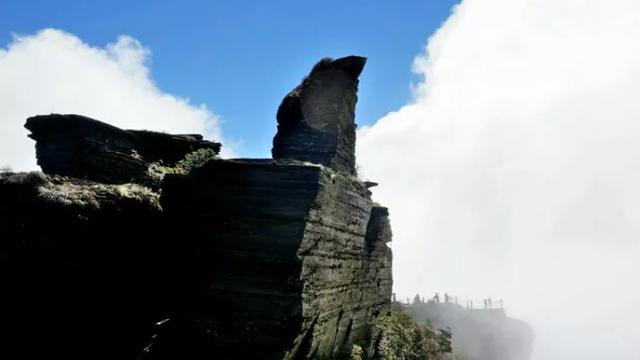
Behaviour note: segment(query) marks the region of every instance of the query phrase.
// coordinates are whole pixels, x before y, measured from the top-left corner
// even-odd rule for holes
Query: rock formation
[[[30,137],[36,141],[36,153],[38,164],[45,173],[68,176],[108,183],[120,184],[131,182],[143,182],[151,180],[148,171],[149,163],[160,162],[167,166],[172,166],[189,153],[204,148],[212,149],[216,154],[220,151],[221,144],[203,140],[201,135],[173,135],[151,131],[123,130],[100,121],[78,115],[67,115],[53,114],[36,116],[27,119],[25,126],[31,132]]]
[[[289,158],[325,165],[339,171],[353,175],[355,174],[355,126],[354,117],[358,79],[366,62],[366,58],[354,56],[334,60],[326,58],[317,63],[303,82],[285,97],[277,112],[278,132],[273,141],[272,155],[274,159]]]
[[[203,148],[219,150],[220,145],[193,135],[177,135],[123,130],[78,115],[54,115],[30,118],[26,123],[36,141],[38,160],[45,174],[0,174],[0,267],[13,270],[17,281],[13,286],[16,320],[15,345],[26,349],[25,358],[160,359],[281,359],[338,358],[349,352],[353,343],[368,348],[371,321],[389,308],[391,296],[391,234],[387,209],[372,203],[369,188],[375,184],[356,178],[354,111],[358,79],[366,59],[354,56],[335,60],[325,59],[316,65],[309,76],[283,100],[278,113],[278,132],[274,139],[273,159],[214,159],[184,174],[168,174],[155,190],[129,182],[145,183],[150,162],[173,164],[192,151]]]

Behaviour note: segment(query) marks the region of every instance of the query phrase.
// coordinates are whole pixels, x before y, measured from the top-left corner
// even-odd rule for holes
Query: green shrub
[[[180,174],[185,175],[195,168],[202,166],[209,161],[215,159],[217,156],[214,150],[210,149],[200,149],[186,155],[183,159],[178,162],[173,166],[165,166],[160,163],[152,163],[149,167],[149,172],[152,177],[160,179],[167,174]]]
[[[187,173],[194,168],[200,167],[209,161],[215,159],[217,155],[214,150],[205,148],[197,150],[186,155],[183,159],[178,162],[177,167],[180,167],[186,170]]]
[[[349,360],[363,360],[363,356],[364,352],[361,346],[354,344],[352,347],[352,349],[350,355]]]
[[[400,305],[394,305],[389,313],[378,318],[374,325],[374,333],[378,336],[377,346],[375,350],[378,358],[385,360],[443,360],[448,358],[452,350],[451,343],[451,332],[441,329],[437,330],[432,328],[430,324],[419,325]]]

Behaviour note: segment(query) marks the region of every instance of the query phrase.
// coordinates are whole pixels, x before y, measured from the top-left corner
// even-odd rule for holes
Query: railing
[[[504,303],[502,299],[495,300],[489,297],[481,300],[482,301],[476,301],[469,299],[465,299],[459,300],[457,296],[452,296],[445,292],[442,297],[437,291],[432,298],[426,300],[418,294],[413,299],[407,298],[406,302],[396,299],[395,292],[392,296],[392,301],[398,301],[407,305],[429,304],[434,303],[453,304],[462,306],[466,309],[471,310],[504,310]]]

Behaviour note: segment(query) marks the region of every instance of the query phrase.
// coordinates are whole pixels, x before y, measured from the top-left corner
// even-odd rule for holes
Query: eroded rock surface
[[[222,146],[218,143],[203,140],[202,135],[176,135],[157,132],[136,130],[124,130],[94,119],[74,114],[53,114],[36,116],[28,118],[25,127],[31,131],[30,137],[36,141],[36,154],[38,162],[44,173],[62,175],[108,183],[147,182],[151,180],[148,168],[150,163],[159,162],[166,166],[172,166],[187,154],[200,149],[211,149],[217,154]]]
[[[274,159],[295,159],[324,165],[349,174],[355,174],[355,107],[357,100],[358,78],[366,62],[366,57],[350,56],[334,60],[326,58],[316,64],[309,75],[293,90],[284,98],[277,112],[278,132],[273,141],[272,155]]]
[[[184,226],[189,237],[199,235],[202,249],[217,261],[202,264],[211,276],[209,295],[210,303],[203,307],[200,317],[211,319],[220,335],[216,342],[223,346],[220,351],[238,358],[274,358],[338,357],[350,350],[351,343],[367,343],[370,322],[388,307],[391,296],[391,252],[386,243],[392,239],[386,209],[373,206],[369,191],[361,181],[318,165],[311,165],[296,161],[248,160],[212,161],[188,176],[172,176],[166,180],[161,203],[169,217]]]
[[[131,181],[144,184],[149,162],[173,163],[200,146],[218,151],[220,146],[193,135],[174,135],[118,129],[95,120],[74,115],[54,115],[30,118],[27,125],[37,143],[38,160],[46,174],[0,174],[0,227],[2,243],[0,265],[15,270],[17,282],[13,290],[19,319],[16,344],[25,347],[34,342],[45,347],[32,347],[25,358],[108,359],[279,359],[342,358],[357,343],[367,350],[371,321],[389,308],[391,296],[391,232],[386,208],[373,204],[369,188],[376,184],[362,181],[355,176],[355,135],[354,110],[358,79],[365,58],[349,57],[319,62],[302,84],[286,97],[278,113],[279,130],[274,140],[274,159],[213,159],[184,173],[166,175],[154,190],[135,184],[116,184]]]

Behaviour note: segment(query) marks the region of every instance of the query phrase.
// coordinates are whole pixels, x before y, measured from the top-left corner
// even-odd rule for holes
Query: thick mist
[[[637,359],[640,355],[640,289],[637,284],[640,271],[640,42],[640,2],[629,0],[464,0],[430,40],[424,53],[415,59],[414,70],[423,80],[414,86],[414,101],[359,132],[358,159],[364,177],[380,182],[374,197],[390,207],[394,237],[394,279],[397,296],[403,299],[419,292],[429,297],[435,291],[447,291],[462,299],[503,298],[508,315],[528,321],[536,332],[533,359]]]

